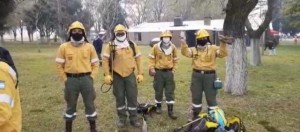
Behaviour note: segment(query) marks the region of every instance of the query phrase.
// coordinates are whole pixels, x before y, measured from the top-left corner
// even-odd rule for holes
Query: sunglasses
[[[125,32],[120,32],[116,33],[116,36],[124,36],[125,34]]]

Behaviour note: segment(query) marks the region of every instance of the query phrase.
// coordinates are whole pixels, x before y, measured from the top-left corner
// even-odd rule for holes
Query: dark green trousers
[[[85,113],[88,120],[95,120],[97,115],[95,108],[94,101],[96,96],[95,91],[93,85],[93,80],[88,74],[87,76],[81,77],[76,78],[68,77],[66,83],[65,81],[65,85],[64,94],[67,105],[66,114],[65,112],[64,118],[67,120],[71,120],[75,119],[76,115],[76,113],[77,101],[80,93],[82,97],[85,107]]]
[[[116,99],[116,104],[117,112],[119,119],[125,121],[127,117],[127,115],[126,111],[128,110],[130,120],[133,121],[137,120],[137,95],[138,93],[137,88],[136,77],[134,73],[133,73],[126,77],[122,77],[118,74],[117,73],[113,73],[113,93]]]
[[[163,98],[163,94],[165,91],[165,95],[167,104],[172,104],[174,103],[175,95],[174,96],[175,85],[174,76],[171,70],[169,71],[164,71],[156,70],[156,75],[155,73],[153,85],[155,92],[155,99],[156,103],[161,103]]]
[[[202,99],[203,93],[204,92],[208,106],[211,107],[217,106],[216,96],[217,94],[217,89],[214,88],[214,82],[216,78],[216,74],[204,74],[197,72],[193,71],[192,76],[192,80],[190,89],[192,94],[192,99],[193,107],[196,108],[201,108],[202,103]]]

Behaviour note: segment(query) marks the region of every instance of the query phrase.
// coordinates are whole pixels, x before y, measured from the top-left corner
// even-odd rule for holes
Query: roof
[[[211,24],[209,26],[205,25],[204,24],[204,20],[184,21],[183,22],[183,26],[174,26],[174,22],[162,22],[148,23],[146,22],[133,27],[129,28],[128,32],[160,32],[164,30],[178,30],[182,31],[189,30],[195,30],[204,29],[211,30],[222,31],[223,29],[223,27],[224,19],[213,19],[215,20],[211,20]],[[267,10],[268,6],[267,8],[266,0],[259,0],[260,4],[257,4],[257,5],[249,15],[248,17],[252,27],[254,30],[258,29],[258,28],[263,21],[264,19],[264,14]],[[273,23],[270,23],[270,27],[271,25]]]
[[[215,20],[211,20],[211,24],[209,26],[205,25],[204,24],[204,20],[187,21],[183,21],[183,26],[174,26],[174,22],[162,22],[148,23],[146,22],[138,25],[134,27],[129,28],[128,31],[129,32],[160,32],[164,30],[173,30],[171,31],[178,30],[182,31],[187,30],[197,30],[201,29],[216,30],[221,31],[223,28],[224,19],[215,19]]]

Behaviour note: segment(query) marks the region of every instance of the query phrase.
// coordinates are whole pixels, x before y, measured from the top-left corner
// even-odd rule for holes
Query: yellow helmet
[[[119,24],[114,28],[114,32],[118,32],[121,31],[127,32],[127,31],[126,27],[120,24]]]
[[[164,31],[163,30],[160,37],[162,38],[163,37],[172,37],[172,35],[170,31],[168,30]]]
[[[69,32],[73,29],[82,29],[85,33],[85,29],[82,23],[78,21],[76,21],[72,23],[69,27],[68,32],[71,33]]]
[[[195,35],[196,35],[196,39],[207,37],[209,37],[209,33],[204,29],[201,29],[197,31]]]

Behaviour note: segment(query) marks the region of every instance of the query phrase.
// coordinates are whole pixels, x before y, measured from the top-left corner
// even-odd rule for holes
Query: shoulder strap
[[[110,49],[110,54],[113,59],[115,58],[115,52],[116,44],[115,46],[114,41],[110,41],[109,45]]]
[[[130,47],[133,51],[133,56],[136,56],[136,52],[134,43],[133,42],[129,40],[128,43],[129,41],[129,45]]]

